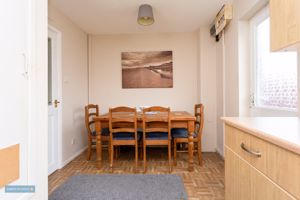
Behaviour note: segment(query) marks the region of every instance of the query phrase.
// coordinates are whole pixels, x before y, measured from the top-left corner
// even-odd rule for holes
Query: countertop
[[[222,120],[227,124],[242,130],[262,139],[288,150],[300,155],[300,118],[296,117],[223,117]]]

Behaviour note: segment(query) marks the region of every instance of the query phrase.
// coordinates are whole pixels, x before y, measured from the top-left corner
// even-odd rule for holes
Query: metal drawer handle
[[[257,157],[261,157],[261,153],[259,152],[254,151],[250,150],[247,148],[246,148],[244,143],[240,143],[242,144],[240,145],[242,149],[250,154],[251,154]]]

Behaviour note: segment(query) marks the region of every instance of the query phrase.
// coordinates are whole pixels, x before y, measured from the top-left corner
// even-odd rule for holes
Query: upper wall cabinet
[[[270,0],[270,14],[271,36],[271,51],[277,51],[290,48],[300,43],[300,0]]]

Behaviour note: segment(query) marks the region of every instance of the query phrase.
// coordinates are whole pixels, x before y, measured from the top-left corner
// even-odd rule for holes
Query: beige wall
[[[61,102],[62,110],[62,161],[64,165],[77,154],[83,150],[87,144],[86,139],[87,137],[84,122],[84,107],[88,102],[88,83],[87,50],[87,34],[79,28],[50,4],[49,7],[49,18],[48,20],[49,24],[60,31],[61,31],[62,36],[62,98]],[[74,144],[71,143],[74,138]]]
[[[137,107],[145,105],[149,106],[154,105],[170,106],[172,110],[187,110],[193,113],[193,107],[197,100],[197,86],[198,50],[198,34],[196,33],[172,33],[150,34],[114,35],[103,35],[91,36],[90,43],[91,58],[90,73],[90,102],[99,104],[102,113],[107,112],[109,107],[124,105]],[[121,52],[140,51],[159,51],[162,50],[173,50],[173,88],[137,89],[122,89],[121,64]]]

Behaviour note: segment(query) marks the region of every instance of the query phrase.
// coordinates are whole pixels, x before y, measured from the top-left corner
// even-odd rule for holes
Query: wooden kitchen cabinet
[[[292,49],[299,44],[300,40],[300,0],[270,0],[270,22],[271,44],[271,51],[275,51]]]
[[[228,200],[296,200],[291,195],[277,185],[263,174],[240,157],[234,152],[230,149],[226,147],[225,150],[225,187],[225,199]]]
[[[226,200],[300,200],[300,119],[296,118],[252,117],[227,117],[222,118],[225,123],[225,194]]]

